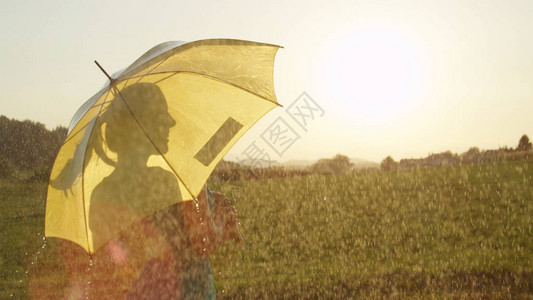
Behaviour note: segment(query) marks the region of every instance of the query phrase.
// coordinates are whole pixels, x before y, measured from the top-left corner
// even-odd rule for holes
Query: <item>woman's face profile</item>
[[[152,118],[152,122],[146,122],[147,126],[146,130],[149,135],[151,135],[152,140],[161,153],[168,153],[168,148],[170,128],[176,125],[176,121],[172,118],[168,112],[168,107],[166,102],[163,97],[163,99],[154,99],[154,102],[158,102],[161,101],[161,103],[155,105],[155,110]]]
[[[150,101],[151,104],[148,109],[147,114],[142,122],[145,126],[145,130],[159,151],[164,154],[164,153],[168,152],[169,146],[169,136],[170,130],[176,123],[175,121],[168,112],[168,106],[162,93],[160,96],[157,96]]]
[[[118,103],[114,107],[121,107],[115,111],[110,111],[110,113],[116,115],[112,124],[108,124],[112,129],[106,140],[115,139],[120,142],[115,143],[116,153],[130,153],[134,147],[138,153],[142,148],[146,148],[144,152],[150,154],[167,153],[169,148],[169,136],[170,130],[176,123],[169,113],[166,100],[160,89],[155,84],[142,83],[135,84],[123,90],[119,96],[113,101],[124,101],[125,105]]]

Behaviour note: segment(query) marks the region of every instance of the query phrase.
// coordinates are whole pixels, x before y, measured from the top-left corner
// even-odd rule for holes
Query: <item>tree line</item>
[[[67,135],[67,128],[59,126],[52,130],[48,130],[43,124],[29,120],[21,121],[0,116],[0,179],[12,182],[47,182],[49,177],[54,160]],[[258,168],[229,161],[222,161],[215,169],[211,177],[212,179],[225,181],[280,177],[302,176],[312,174],[342,174],[355,171],[353,164],[347,156],[340,154],[331,158],[321,159],[307,167],[298,169],[275,166],[264,168]],[[448,151],[430,155],[426,158],[414,159],[402,159],[397,163],[390,155],[382,161],[380,166],[382,170],[391,170],[418,167],[479,163],[499,160],[522,159],[533,156],[532,144],[526,135],[522,135],[516,148],[501,148],[497,150],[480,150],[476,146],[459,155]]]
[[[56,156],[67,135],[67,128],[61,126],[49,131],[44,124],[28,120],[20,121],[0,115],[0,180],[6,180],[10,182],[47,182]],[[225,181],[280,177],[302,176],[314,173],[331,174],[337,174],[349,172],[353,169],[353,165],[347,156],[339,154],[329,159],[322,159],[310,166],[298,169],[275,166],[264,168],[258,168],[229,161],[222,161],[215,169],[212,175],[212,179]]]
[[[14,119],[10,119],[4,116],[0,116],[0,178],[10,181],[15,182],[47,181],[56,155],[58,152],[67,135],[67,128],[60,126],[52,130],[46,129],[45,125],[41,123],[28,120],[20,121]]]
[[[344,174],[355,171],[354,165],[346,155],[338,154],[331,158],[321,159],[309,166],[300,168],[288,168],[281,166],[273,166],[261,168],[229,161],[221,161],[217,166],[211,175],[211,179],[222,181],[244,180],[266,178],[288,177],[299,176],[304,176],[312,174]]]
[[[379,167],[383,170],[391,170],[424,167],[449,165],[468,164],[475,164],[495,161],[527,159],[533,156],[532,149],[532,144],[527,135],[524,134],[519,140],[517,147],[513,149],[513,148],[504,147],[497,150],[481,150],[477,147],[472,147],[467,151],[461,154],[455,154],[450,151],[435,154],[431,154],[424,158],[414,159],[402,159],[397,163],[391,156],[387,156],[381,163]]]

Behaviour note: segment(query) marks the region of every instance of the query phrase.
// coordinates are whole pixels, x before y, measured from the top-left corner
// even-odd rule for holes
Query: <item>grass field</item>
[[[383,172],[377,171],[338,176],[319,175],[225,183],[211,182],[212,187],[235,197],[233,201],[239,212],[245,244],[240,246],[229,244],[218,249],[212,257],[218,297],[223,298],[410,298],[468,298],[505,298],[533,299],[533,160]],[[0,255],[0,298],[23,298],[30,286],[28,278],[40,278],[40,283],[56,285],[59,290],[65,283],[64,275],[46,272],[61,268],[55,240],[50,239],[43,250],[43,236],[45,185],[3,185],[0,189]]]

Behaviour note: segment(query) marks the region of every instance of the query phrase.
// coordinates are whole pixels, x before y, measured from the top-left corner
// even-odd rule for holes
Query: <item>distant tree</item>
[[[332,160],[331,162],[332,168],[335,174],[345,173],[353,169],[353,165],[350,161],[350,159],[346,156],[341,154],[337,154]]]
[[[382,171],[383,170],[387,171],[390,170],[394,170],[398,168],[399,166],[399,165],[391,156],[387,156],[381,163],[380,167]]]
[[[27,120],[23,121],[19,121],[2,116],[0,116],[0,176],[5,177],[9,177],[9,175],[19,171],[25,174],[36,173],[38,178],[46,178],[51,169],[55,157],[66,137],[67,133],[67,129],[63,127],[58,127],[51,131],[47,130],[43,124]]]
[[[450,151],[446,151],[444,152],[430,155],[424,160],[426,160],[426,164],[432,166],[453,165],[457,164],[460,160],[460,157],[456,154],[455,154]]]
[[[520,139],[517,147],[517,151],[527,151],[532,149],[532,144],[529,139],[527,135],[524,134]]]
[[[481,157],[481,152],[478,147],[471,147],[469,150],[461,155],[461,162],[464,163],[476,163],[480,161]]]
[[[353,169],[353,164],[347,156],[341,154],[337,154],[336,156],[330,159],[321,159],[315,163],[310,167],[312,172],[323,173],[327,173],[340,174],[348,172]]]
[[[318,173],[332,173],[332,170],[330,170],[329,165],[329,159],[321,159],[319,160],[310,166],[310,170],[313,172]]]

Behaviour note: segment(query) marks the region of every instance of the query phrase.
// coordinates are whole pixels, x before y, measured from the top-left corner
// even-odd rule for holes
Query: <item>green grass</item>
[[[373,172],[339,176],[312,176],[211,184],[212,188],[236,197],[233,201],[238,210],[245,240],[245,245],[227,244],[216,251],[212,258],[218,296],[236,298],[345,298],[349,297],[372,298],[533,298],[533,160],[477,165],[431,168],[385,172]],[[16,298],[23,297],[33,284],[54,284],[59,290],[65,283],[64,275],[46,270],[61,270],[55,241],[51,238],[41,250],[44,214],[45,185],[5,185],[0,188],[0,246],[0,299],[14,293]]]
[[[314,176],[244,182],[245,194],[236,202],[247,246],[241,247],[228,246],[218,250],[212,259],[217,275],[217,288],[220,293],[243,298],[267,295],[275,296],[332,297],[356,296],[385,297],[454,297],[462,294],[476,299],[478,295],[497,296],[533,294],[533,161],[522,161],[472,166],[462,166],[388,172],[377,172],[344,176]]]

